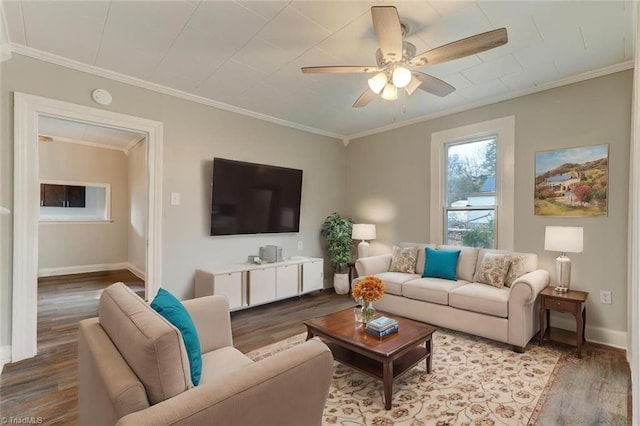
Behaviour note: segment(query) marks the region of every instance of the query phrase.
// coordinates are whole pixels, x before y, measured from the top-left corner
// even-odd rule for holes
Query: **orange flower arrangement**
[[[357,300],[362,300],[366,302],[370,302],[379,300],[384,296],[385,286],[380,278],[373,276],[366,276],[365,278],[356,284],[352,290],[352,296]]]

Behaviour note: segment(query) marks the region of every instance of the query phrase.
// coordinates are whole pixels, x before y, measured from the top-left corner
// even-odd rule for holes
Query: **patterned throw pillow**
[[[497,287],[504,287],[506,277],[511,263],[511,257],[508,255],[492,253],[485,254],[477,272],[476,273],[474,279],[476,282],[488,284]]]
[[[390,272],[394,272],[415,273],[415,270],[417,258],[417,247],[401,248],[397,246],[393,246],[392,259],[390,268]]]
[[[506,276],[504,285],[510,288],[514,281],[525,273],[525,256],[517,256],[511,255],[511,261],[510,266],[508,272]]]

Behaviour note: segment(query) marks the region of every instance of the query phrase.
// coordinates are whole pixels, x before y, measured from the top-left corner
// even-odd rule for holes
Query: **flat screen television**
[[[299,232],[300,208],[303,170],[238,161],[214,157],[213,164],[211,223],[210,235],[214,236],[225,235]]]

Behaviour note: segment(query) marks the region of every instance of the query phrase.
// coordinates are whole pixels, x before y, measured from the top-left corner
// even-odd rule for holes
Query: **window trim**
[[[51,179],[39,179],[39,185],[44,184],[68,185],[103,188],[105,189],[105,213],[104,217],[90,216],[79,216],[75,217],[61,216],[55,216],[41,217],[39,208],[39,222],[43,222],[52,223],[57,222],[65,223],[76,222],[104,222],[109,223],[113,222],[111,214],[111,183],[100,183],[80,181],[75,181]]]
[[[430,207],[430,240],[437,244],[443,244],[444,238],[444,213],[446,193],[444,186],[446,179],[445,175],[446,171],[445,163],[446,145],[452,143],[470,141],[480,138],[496,136],[497,140],[496,161],[496,215],[497,229],[496,248],[503,250],[514,250],[515,178],[514,174],[515,150],[515,117],[514,115],[431,133],[431,140],[430,160],[431,166],[430,176],[431,182]]]

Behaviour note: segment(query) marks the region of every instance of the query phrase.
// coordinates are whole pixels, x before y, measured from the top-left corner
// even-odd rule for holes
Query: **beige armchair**
[[[182,302],[194,321],[199,336],[203,359],[202,378],[197,388],[191,384],[188,360],[180,332],[123,284],[116,283],[105,290],[100,300],[99,317],[81,321],[79,329],[79,416],[81,425],[280,425],[320,425],[332,375],[333,358],[327,346],[316,338],[255,363],[232,346],[230,316],[226,299],[220,296],[209,296]]]

